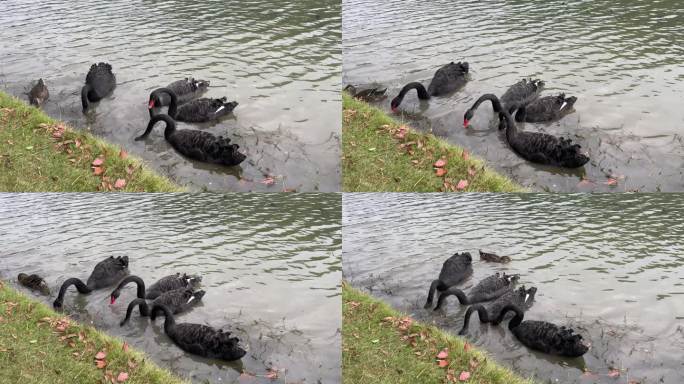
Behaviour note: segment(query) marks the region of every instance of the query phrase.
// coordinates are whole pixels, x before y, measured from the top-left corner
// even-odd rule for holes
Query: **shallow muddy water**
[[[115,305],[110,306],[108,299],[112,289],[98,290],[89,295],[77,295],[72,286],[64,302],[64,312],[126,341],[132,346],[146,352],[157,363],[194,382],[229,383],[274,382],[265,377],[269,368],[279,370],[279,383],[334,383],[339,381],[341,352],[340,334],[341,316],[340,281],[341,275],[340,195],[316,194],[141,195],[57,194],[0,194],[0,234],[3,245],[0,257],[0,277],[13,282],[19,272],[37,273],[45,277],[53,292],[51,297],[36,296],[51,305],[62,282],[69,277],[87,278],[96,263],[109,256],[129,256],[131,274],[141,276],[149,285],[160,277],[179,272],[200,274],[205,295],[200,306],[175,318],[180,322],[203,323],[232,331],[249,350],[240,362],[227,363],[192,356],[177,348],[164,333],[161,319],[152,326],[147,318],[139,318],[137,308],[130,323],[120,328],[128,302],[135,297],[135,284],[128,285]],[[239,377],[242,370],[257,377]]]
[[[389,102],[407,82],[416,81],[428,84],[436,69],[448,62],[465,60],[470,63],[471,81],[461,90],[447,97],[439,97],[420,103],[414,90],[404,100],[398,118],[464,147],[487,160],[496,169],[535,190],[564,191],[680,191],[684,189],[684,144],[682,137],[684,126],[684,48],[681,43],[684,32],[684,9],[678,1],[621,0],[539,1],[497,0],[434,1],[420,2],[405,0],[387,1],[343,0],[343,83],[379,83],[388,88],[389,98],[377,104],[389,112]],[[575,105],[576,112],[556,123],[523,125],[525,130],[568,136],[579,143],[590,154],[591,162],[582,169],[571,171],[534,165],[519,157],[509,149],[504,136],[497,131],[489,102],[479,109],[470,129],[463,129],[463,114],[484,93],[503,94],[508,87],[524,77],[537,77],[546,81],[545,95],[564,93],[580,98]],[[618,186],[606,185],[609,177],[617,178]]]
[[[0,89],[23,98],[32,81],[42,77],[50,89],[50,101],[43,107],[50,116],[61,119],[120,145],[150,163],[155,169],[194,190],[239,191],[260,190],[339,191],[340,77],[341,53],[341,14],[339,1],[180,1],[91,1],[84,3],[61,1],[34,2],[8,0],[0,2]],[[240,102],[233,114],[217,123],[200,125],[179,123],[179,128],[202,129],[231,138],[249,158],[238,167],[208,165],[183,158],[165,142],[161,127],[147,140],[136,143],[133,139],[144,131],[149,119],[146,103],[151,90],[189,76],[212,81],[207,96],[228,98]],[[81,112],[80,91],[90,64],[104,60],[112,64],[118,83],[112,96],[99,103],[87,117]],[[275,183],[263,182],[273,176]]]
[[[524,318],[550,321],[562,325],[570,324],[592,344],[590,351],[579,359],[556,358],[526,349],[505,327],[481,326],[475,315],[471,318],[468,340],[489,352],[495,360],[528,377],[534,377],[543,383],[661,383],[684,383],[682,352],[684,345],[684,243],[684,195],[636,194],[615,195],[469,194],[454,196],[431,194],[346,194],[343,199],[343,275],[345,279],[421,321],[432,323],[454,334],[460,330],[466,310],[451,296],[445,308],[437,311],[423,309],[430,283],[437,277],[444,260],[456,252],[467,251],[473,255],[473,276],[460,285],[466,291],[481,279],[498,271],[521,274],[520,283],[538,288],[534,305]],[[478,249],[512,257],[510,264],[496,264],[479,261]],[[612,369],[621,369],[620,378],[608,377]]]

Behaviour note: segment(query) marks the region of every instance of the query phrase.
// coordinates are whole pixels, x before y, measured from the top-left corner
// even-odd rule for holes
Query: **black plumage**
[[[100,63],[92,65],[86,77],[85,85],[83,87],[81,91],[81,100],[84,113],[88,110],[91,102],[96,102],[111,94],[116,86],[116,79],[114,73],[113,75],[111,64],[101,62]]]
[[[423,308],[431,308],[435,291],[439,294],[456,285],[472,274],[472,256],[467,252],[462,253],[456,253],[444,262],[438,279],[433,281],[430,286],[427,301]]]
[[[177,346],[187,352],[201,356],[229,361],[237,360],[241,358],[246,354],[245,350],[241,348],[237,337],[231,337],[231,333],[205,325],[200,324],[184,323],[177,324],[174,319],[172,311],[167,307],[163,305],[154,305],[150,317],[154,321],[159,311],[163,312],[165,319],[164,328],[165,332]]]
[[[204,162],[231,166],[240,164],[247,157],[238,151],[239,147],[237,144],[230,144],[230,139],[219,136],[218,137],[208,132],[192,130],[176,130],[176,125],[174,120],[168,115],[160,114],[153,117],[150,121],[145,132],[134,140],[141,140],[146,138],[152,130],[157,122],[162,121],[166,124],[164,135],[169,144],[177,151],[183,155],[196,160]]]
[[[520,342],[529,348],[549,354],[570,357],[578,357],[583,355],[588,351],[589,347],[583,340],[582,336],[574,333],[573,329],[562,326],[558,326],[552,323],[544,321],[529,320],[523,321],[524,315],[523,311],[516,305],[509,304],[503,308],[494,323],[500,323],[508,311],[512,311],[516,314],[510,321],[508,327]]]
[[[482,102],[487,100],[491,101],[495,112],[499,113],[500,127],[506,130],[507,141],[513,150],[525,159],[535,163],[571,168],[581,167],[589,161],[589,157],[581,152],[581,145],[573,144],[571,139],[549,135],[544,133],[519,131],[512,116],[504,109],[496,96],[492,94],[487,94],[480,97],[471,108],[467,110],[464,116],[464,126],[467,127],[476,110]]]
[[[193,78],[184,78],[186,79],[174,81],[165,87],[169,89],[176,95],[178,104],[184,104],[199,97],[209,89],[210,82],[205,80],[197,80]],[[171,96],[165,93],[161,93],[159,96],[159,105],[153,107],[169,106],[171,102]]]
[[[114,304],[120,295],[121,291],[127,283],[134,282],[137,286],[137,297],[145,299],[155,299],[163,293],[181,288],[193,288],[197,286],[201,283],[201,276],[176,273],[176,274],[163,277],[153,284],[147,289],[144,282],[140,277],[134,275],[128,276],[121,280],[115,290],[110,295],[110,304]]]
[[[525,106],[538,99],[540,94],[544,88],[545,84],[542,80],[537,79],[533,80],[524,79],[512,85],[501,97],[501,103],[506,111],[512,114],[517,109],[523,106]]]
[[[185,104],[179,105],[178,98],[175,92],[168,88],[160,88],[150,93],[148,109],[151,118],[156,115],[156,108],[162,105],[161,97],[165,94],[170,98],[168,113],[174,120],[185,122],[192,122],[196,123],[213,121],[231,113],[239,103],[235,102],[227,102],[227,98],[223,97],[219,99],[203,98],[189,101]]]
[[[501,274],[497,272],[496,274],[489,276],[482,280],[474,287],[470,290],[468,296],[461,290],[456,287],[451,287],[441,293],[436,304],[434,311],[440,308],[448,296],[453,295],[457,297],[461,305],[468,305],[495,299],[509,291],[512,291],[519,279],[519,275],[511,275]]]
[[[105,288],[113,285],[129,274],[128,265],[129,261],[127,256],[119,257],[115,258],[110,256],[110,257],[98,263],[94,268],[86,283],[77,278],[71,278],[66,280],[61,287],[57,298],[53,303],[54,308],[61,308],[66,291],[71,285],[75,285],[79,293],[86,294],[92,292],[93,290]]]
[[[467,76],[469,69],[469,64],[466,62],[460,62],[456,63],[452,62],[438,69],[432,79],[427,89],[420,83],[416,82],[412,82],[404,86],[396,97],[391,102],[391,107],[394,112],[398,108],[406,94],[412,89],[416,89],[419,99],[424,100],[430,99],[433,96],[439,96],[447,94],[465,85],[467,81]]]
[[[548,122],[558,120],[570,113],[574,111],[573,107],[578,98],[574,97],[567,97],[562,93],[556,96],[548,96],[537,99],[533,101],[523,108],[518,109],[514,119],[518,122]]]
[[[524,310],[528,309],[532,306],[537,289],[534,287],[527,289],[523,286],[515,290],[507,292],[493,301],[485,304],[478,304],[470,306],[466,312],[462,328],[459,332],[460,336],[466,333],[469,325],[470,318],[474,312],[478,313],[480,321],[484,323],[494,322],[495,318],[506,305],[513,304]]]
[[[195,291],[193,288],[180,288],[172,290],[163,292],[154,299],[149,305],[144,298],[137,298],[129,303],[125,317],[120,323],[120,326],[125,325],[129,320],[135,307],[138,306],[140,314],[143,318],[150,315],[149,306],[160,305],[165,305],[175,314],[184,312],[200,302],[206,291],[200,290]]]

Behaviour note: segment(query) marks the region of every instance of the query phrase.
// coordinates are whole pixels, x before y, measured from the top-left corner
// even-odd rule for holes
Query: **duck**
[[[110,256],[104,260],[100,261],[94,268],[86,283],[77,278],[69,278],[61,285],[58,296],[53,303],[54,308],[58,309],[62,307],[65,294],[67,290],[71,285],[75,285],[79,293],[84,294],[88,294],[95,290],[112,286],[128,275],[130,270],[128,269],[129,261],[128,256],[114,257]]]
[[[89,109],[90,103],[99,101],[105,97],[111,94],[116,86],[116,78],[112,71],[112,66],[107,63],[102,62],[92,65],[86,77],[85,84],[82,88],[81,93],[81,99],[84,114]]]
[[[497,324],[501,322],[508,311],[513,311],[516,315],[509,321],[508,328],[519,341],[530,349],[553,355],[568,357],[579,357],[585,354],[589,349],[589,345],[584,342],[582,335],[576,334],[572,328],[568,328],[544,321],[530,320],[523,321],[524,317],[524,312],[516,305],[510,304],[503,307],[500,312],[494,323]]]
[[[507,142],[516,153],[525,159],[534,163],[556,166],[566,168],[578,168],[583,166],[590,160],[588,156],[581,152],[581,145],[573,144],[571,139],[535,132],[527,132],[519,131],[509,112],[505,110],[497,97],[492,94],[485,94],[479,98],[471,108],[467,110],[464,116],[464,127],[468,127],[475,111],[481,103],[487,100],[491,101],[495,112],[499,113],[500,129],[505,129]],[[525,106],[519,107],[524,115]]]
[[[430,286],[427,300],[424,306],[425,309],[432,307],[435,292],[441,295],[450,288],[460,283],[473,273],[472,264],[472,256],[467,252],[456,253],[449,258],[444,262],[438,278],[432,282]]]
[[[238,103],[234,101],[228,103],[226,97],[216,99],[204,98],[189,101],[179,106],[178,98],[175,92],[168,88],[160,88],[155,90],[150,94],[148,108],[151,119],[156,115],[156,108],[161,107],[162,103],[161,96],[166,94],[170,99],[168,113],[174,120],[192,123],[200,123],[213,121],[231,113],[237,107]]]
[[[49,99],[49,91],[42,78],[40,78],[36,84],[32,88],[28,93],[28,97],[30,104],[39,107]]]
[[[172,291],[181,288],[193,288],[199,285],[202,279],[201,276],[176,273],[176,274],[163,277],[146,289],[143,279],[138,276],[132,275],[128,276],[121,280],[115,289],[110,295],[110,304],[113,305],[120,295],[121,291],[127,283],[134,282],[137,286],[137,297],[144,299],[155,299],[165,292]]]
[[[460,62],[456,63],[452,62],[438,69],[434,75],[427,89],[419,82],[412,82],[407,84],[402,88],[397,96],[392,100],[390,105],[393,112],[396,112],[406,94],[412,89],[416,89],[419,100],[427,100],[434,96],[441,96],[452,92],[466,84],[467,80],[467,75],[469,71],[469,64],[466,62]]]
[[[39,291],[45,295],[50,295],[50,290],[47,283],[40,275],[34,274],[28,275],[24,273],[19,273],[17,279],[20,284],[30,289]]]
[[[501,97],[501,104],[503,105],[503,109],[507,111],[511,114],[518,108],[529,104],[538,99],[545,86],[545,82],[538,79],[523,79],[510,86],[509,88]]]
[[[355,86],[349,83],[343,90],[350,94],[353,97],[360,100],[368,102],[372,102],[381,100],[386,98],[386,94],[387,88],[383,88],[376,86]]]
[[[137,298],[129,303],[125,317],[120,323],[120,326],[124,326],[128,322],[135,307],[138,306],[139,310],[141,316],[145,317],[149,316],[149,310],[150,306],[159,305],[166,305],[175,314],[181,313],[186,311],[196,304],[200,302],[205,293],[203,290],[195,290],[192,288],[180,288],[168,291],[162,293],[158,296],[148,305],[144,298]]]
[[[176,130],[176,125],[174,120],[170,116],[163,114],[153,116],[148,124],[146,131],[140,136],[134,139],[137,141],[145,139],[152,130],[157,122],[163,121],[166,126],[164,132],[165,138],[174,149],[186,157],[196,160],[208,163],[212,163],[229,166],[236,166],[243,162],[247,157],[238,151],[239,147],[237,144],[230,144],[230,139],[219,136],[218,137],[208,132],[191,130]]]
[[[152,308],[150,317],[153,322],[160,311],[165,317],[164,330],[168,337],[181,349],[192,354],[210,358],[214,358],[229,361],[233,361],[241,359],[247,353],[239,344],[239,339],[236,337],[231,337],[231,333],[202,324],[184,323],[176,323],[173,315],[173,311],[167,306],[159,304],[155,304]]]
[[[484,261],[490,262],[501,263],[509,263],[512,259],[508,256],[499,256],[493,253],[490,253],[479,250],[480,259]]]
[[[533,123],[544,122],[549,122],[559,120],[574,111],[574,105],[578,97],[566,97],[564,93],[554,96],[546,96],[533,101],[523,108],[518,110],[515,116],[516,122],[529,122]]]
[[[434,309],[437,310],[442,306],[448,296],[453,295],[457,297],[461,305],[468,305],[495,299],[507,292],[512,290],[519,279],[519,275],[508,275],[505,273],[501,274],[497,272],[496,274],[489,276],[482,280],[474,287],[470,291],[467,297],[463,291],[453,286],[442,292]]]
[[[461,330],[459,331],[459,335],[463,335],[467,333],[469,325],[470,318],[474,312],[478,313],[480,321],[484,323],[494,323],[495,318],[506,305],[515,304],[519,308],[526,310],[531,308],[538,288],[534,287],[527,289],[523,286],[516,290],[507,292],[493,301],[485,304],[476,304],[469,307],[466,312]]]

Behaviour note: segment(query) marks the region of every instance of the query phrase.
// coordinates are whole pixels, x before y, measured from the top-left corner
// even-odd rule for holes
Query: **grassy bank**
[[[421,324],[392,309],[387,305],[351,287],[347,284],[343,284],[343,383],[391,384],[398,383],[452,383],[512,384],[533,383],[517,376],[510,371],[497,365],[484,354],[474,349],[461,339],[447,334],[435,327]]]
[[[125,344],[98,331],[91,327],[80,325],[53,311],[43,304],[28,298],[0,281],[0,382],[7,383],[148,383],[185,383],[181,379],[147,361],[144,355],[131,349]]]
[[[420,192],[460,191],[499,192],[524,192],[524,188],[507,178],[487,168],[482,160],[474,158],[462,149],[432,135],[420,133],[400,124],[382,111],[343,93],[343,190],[347,192],[370,192],[374,191],[401,192],[413,191]]]
[[[64,191],[83,192],[92,191],[161,192],[178,191],[182,189],[166,178],[156,174],[143,164],[141,160],[133,158],[116,146],[105,142],[88,133],[74,130],[57,121],[50,118],[40,110],[31,106],[16,98],[0,91],[0,190],[14,192],[41,192]]]

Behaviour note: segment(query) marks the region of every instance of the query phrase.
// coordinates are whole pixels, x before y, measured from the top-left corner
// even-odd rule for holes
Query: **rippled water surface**
[[[429,130],[484,157],[497,169],[524,184],[538,190],[568,191],[605,190],[614,191],[635,190],[648,191],[684,189],[683,165],[684,93],[684,9],[679,1],[619,0],[540,1],[496,0],[435,1],[423,2],[404,0],[343,0],[343,82],[348,83],[379,83],[389,88],[390,97],[379,105],[389,111],[389,100],[409,81],[420,81],[427,85],[438,67],[451,61],[467,60],[470,64],[472,80],[461,90],[448,97],[435,98],[426,103],[419,103],[414,91],[406,97],[401,107],[405,121],[424,130]],[[559,122],[547,124],[525,124],[524,129],[569,136],[581,144],[593,160],[582,170],[568,171],[532,165],[510,151],[503,136],[496,131],[489,103],[479,109],[471,129],[463,130],[463,114],[481,94],[488,93],[502,95],[511,84],[530,76],[546,80],[546,96],[562,92],[579,97],[574,113]],[[618,178],[618,187],[611,187],[606,184],[608,177]]]
[[[87,2],[6,0],[0,2],[0,89],[23,98],[32,81],[42,77],[50,88],[50,100],[44,108],[50,115],[92,132],[124,147],[152,164],[154,168],[192,189],[227,190],[264,190],[339,191],[340,71],[341,10],[339,1],[164,1],[91,1]],[[141,134],[149,120],[146,103],[151,90],[189,76],[210,80],[211,86],[207,96],[224,97],[240,102],[234,114],[215,124],[196,125],[180,123],[179,128],[202,129],[231,138],[249,158],[238,167],[223,167],[194,162],[180,156],[164,140],[161,128],[146,141],[134,142],[133,138]],[[81,111],[80,90],[90,65],[98,60],[112,63],[118,83],[113,95],[97,105],[94,113],[84,117]],[[275,185],[261,182],[269,177],[277,178]]]
[[[115,306],[109,306],[110,288],[79,296],[72,287],[64,302],[65,312],[124,340],[149,354],[155,362],[194,382],[237,382],[242,370],[257,377],[240,377],[240,383],[273,382],[265,377],[269,368],[278,369],[280,383],[333,383],[339,381],[341,305],[339,293],[341,273],[340,196],[327,194],[287,195],[283,194],[173,195],[14,194],[0,196],[0,235],[2,239],[0,278],[13,281],[19,271],[38,273],[46,278],[53,292],[51,298],[38,298],[52,304],[60,283],[69,277],[87,278],[95,264],[106,257],[127,255],[130,260],[130,271],[150,284],[160,277],[177,272],[201,274],[206,294],[201,305],[177,317],[177,321],[207,324],[232,330],[250,350],[240,363],[226,363],[191,356],[176,347],[164,333],[159,319],[154,326],[135,312],[132,321],[123,328],[117,324],[125,316],[126,304],[135,297],[135,284],[128,285]]]
[[[535,304],[526,314],[526,318],[571,325],[592,344],[591,350],[580,359],[555,358],[531,351],[519,343],[505,327],[481,326],[475,315],[471,320],[468,340],[491,353],[496,360],[527,376],[533,376],[543,383],[684,383],[682,352],[684,345],[684,217],[684,195],[610,195],[470,194],[455,196],[428,194],[346,194],[343,200],[344,278],[419,320],[435,324],[454,334],[460,330],[465,311],[454,298],[449,298],[445,309],[436,312],[423,309],[430,282],[437,277],[443,261],[455,252],[468,251],[473,255],[474,275],[462,284],[463,289],[471,288],[479,280],[497,271],[521,274],[521,284],[538,287]],[[510,264],[495,264],[479,261],[478,249],[510,256]],[[620,378],[607,377],[611,369],[621,369]]]

